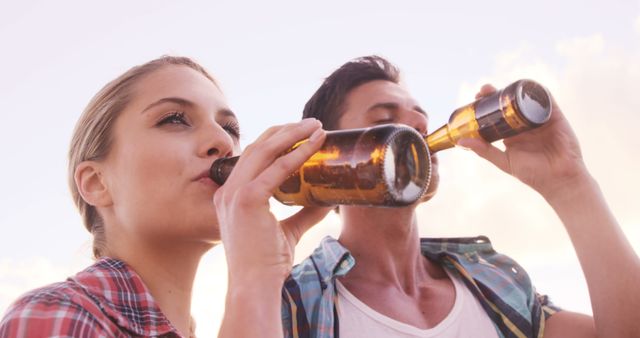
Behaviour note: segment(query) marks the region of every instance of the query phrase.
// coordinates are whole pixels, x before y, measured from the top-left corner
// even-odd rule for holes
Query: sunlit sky
[[[234,1],[184,2],[162,1],[1,1],[0,6],[0,155],[0,313],[24,291],[65,278],[91,263],[90,238],[72,204],[66,181],[66,156],[72,129],[86,103],[104,84],[132,66],[167,53],[193,57],[209,69],[220,82],[241,123],[243,147],[251,143],[267,126],[298,120],[304,104],[326,75],[349,59],[368,54],[383,55],[402,68],[405,85],[430,115],[431,130],[445,122],[453,109],[472,100],[480,85],[489,82],[500,88],[520,78],[532,78],[547,86],[556,98],[579,137],[587,166],[601,187],[613,211],[636,251],[640,250],[639,178],[640,72],[640,1],[600,1],[406,1],[384,2],[370,1],[280,1],[252,2]],[[484,234],[491,238],[497,250],[514,257],[527,269],[539,291],[547,294],[561,307],[585,313],[591,313],[586,286],[574,252],[561,223],[539,195],[467,151],[456,149],[440,153],[441,188],[438,197],[417,209],[422,236],[466,236]],[[214,336],[220,322],[226,285],[226,270],[222,248],[216,248],[204,257],[196,282],[193,309],[200,337]],[[296,253],[299,261],[327,234],[339,234],[339,217],[331,215],[304,237]],[[296,210],[273,202],[274,212],[283,217]]]

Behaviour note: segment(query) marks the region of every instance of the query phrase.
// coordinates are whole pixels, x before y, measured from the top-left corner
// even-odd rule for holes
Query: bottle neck
[[[222,158],[215,160],[210,169],[209,175],[211,179],[219,185],[223,185],[226,181],[238,160],[239,160],[239,155],[234,157]]]
[[[427,144],[430,153],[433,154],[439,151],[450,148],[454,147],[455,143],[450,136],[447,123],[432,133],[425,137],[425,141]]]

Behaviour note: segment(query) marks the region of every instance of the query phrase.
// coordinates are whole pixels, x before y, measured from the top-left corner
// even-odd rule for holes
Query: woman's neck
[[[193,325],[191,317],[191,300],[193,283],[201,256],[212,246],[209,244],[205,245],[201,243],[189,243],[182,245],[175,242],[162,244],[156,243],[139,243],[134,247],[128,245],[126,250],[121,246],[116,250],[109,252],[113,257],[125,261],[140,276],[162,312],[176,329],[185,337],[190,337]]]

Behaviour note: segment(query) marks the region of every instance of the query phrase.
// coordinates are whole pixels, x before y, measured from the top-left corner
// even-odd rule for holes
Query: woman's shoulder
[[[17,299],[8,309],[0,324],[0,337],[6,337],[63,335],[84,330],[99,330],[101,325],[95,316],[96,305],[84,294],[79,286],[72,281],[68,280],[63,282],[54,283],[28,292]]]
[[[23,312],[29,313],[33,316],[40,316],[45,313],[50,312],[67,311],[67,307],[73,307],[83,296],[81,289],[76,283],[70,280],[55,283],[29,291],[18,298],[9,308],[5,316],[9,316],[13,314],[17,314]]]
[[[0,337],[65,336],[105,336],[109,337],[140,336],[157,336],[174,331],[174,329],[157,305],[140,277],[125,262],[112,258],[104,257],[89,267],[63,282],[55,283],[26,293],[13,303],[0,323]]]
[[[47,336],[58,335],[76,336],[91,333],[89,337],[98,332],[110,332],[112,325],[111,321],[104,312],[98,299],[88,291],[86,286],[77,277],[82,275],[86,276],[87,272],[95,269],[95,265],[64,281],[51,284],[29,291],[18,298],[7,310],[0,324],[0,337],[35,336]]]

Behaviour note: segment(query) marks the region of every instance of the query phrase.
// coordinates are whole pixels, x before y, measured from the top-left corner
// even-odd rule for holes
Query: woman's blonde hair
[[[102,256],[106,247],[105,231],[103,221],[95,207],[87,203],[80,194],[74,178],[76,168],[82,161],[99,161],[105,158],[110,150],[112,142],[112,131],[114,123],[120,113],[131,101],[133,94],[133,88],[138,81],[145,76],[165,66],[172,65],[180,65],[189,67],[199,72],[217,85],[212,76],[201,66],[190,58],[177,56],[164,56],[134,67],[104,86],[91,100],[80,117],[75,127],[69,151],[69,163],[68,178],[73,200],[79,211],[85,226],[93,234],[93,254],[95,259]]]

